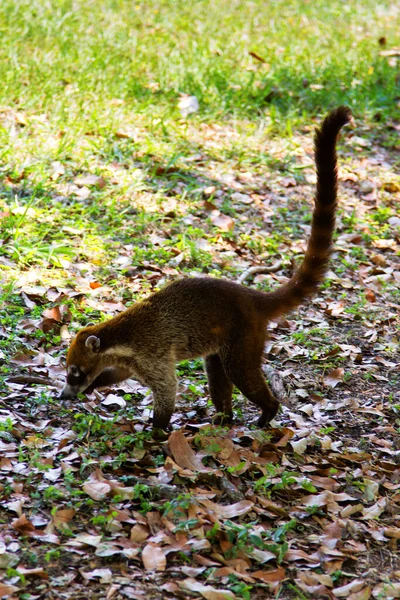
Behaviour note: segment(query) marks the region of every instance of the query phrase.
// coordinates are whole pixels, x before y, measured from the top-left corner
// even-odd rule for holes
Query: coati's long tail
[[[275,318],[296,308],[313,295],[317,290],[324,277],[332,250],[337,202],[337,191],[338,183],[336,145],[337,136],[344,125],[353,119],[350,109],[342,105],[328,114],[315,136],[314,143],[315,160],[317,171],[317,182],[311,232],[305,256],[303,262],[288,282],[274,291],[263,295],[260,308],[268,313],[269,318]]]

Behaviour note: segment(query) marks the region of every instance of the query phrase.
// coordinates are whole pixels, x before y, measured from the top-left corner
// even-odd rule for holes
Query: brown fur
[[[131,375],[151,388],[154,396],[154,427],[166,428],[174,410],[177,384],[175,370],[176,363],[182,360],[204,356],[211,398],[217,410],[229,421],[232,417],[232,391],[234,385],[261,410],[258,426],[263,426],[276,415],[279,405],[266,383],[261,368],[267,322],[296,308],[315,293],[325,274],[331,252],[337,202],[337,179],[336,140],[341,127],[351,119],[351,111],[345,107],[339,107],[327,116],[315,137],[315,158],[317,169],[317,189],[313,214],[311,235],[303,262],[288,283],[269,293],[260,292],[226,280],[209,278],[185,278],[174,282],[110,320],[81,330],[71,344],[67,355],[68,375],[62,397],[70,397],[81,391],[86,391],[123,380]]]

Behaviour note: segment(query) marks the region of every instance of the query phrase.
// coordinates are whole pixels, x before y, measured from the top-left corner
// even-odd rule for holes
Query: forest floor
[[[7,2],[0,7],[6,40],[0,51],[0,73],[3,68],[0,120],[0,598],[72,600],[195,598],[220,599],[400,598],[400,362],[399,339],[400,277],[400,129],[398,3],[349,2],[350,14],[340,2],[303,4],[299,21],[289,15],[299,7],[293,0],[263,9],[260,3],[237,2],[233,11],[219,7],[211,19],[209,2],[145,3],[130,11],[125,2],[59,2],[55,8],[40,2]],[[201,359],[180,363],[177,407],[166,439],[153,438],[151,392],[134,380],[62,403],[58,397],[64,382],[66,348],[81,326],[109,318],[179,276],[209,275],[237,281],[251,266],[272,265],[272,272],[249,275],[244,284],[266,291],[285,283],[303,256],[309,231],[315,182],[312,133],[328,110],[341,102],[352,106],[356,125],[343,131],[338,147],[340,204],[331,267],[321,290],[308,305],[269,326],[264,372],[283,400],[281,411],[266,430],[256,428],[257,411],[236,391],[233,427],[216,426]],[[285,34],[297,60],[280,43]],[[100,25],[90,24],[101,3]],[[182,101],[182,91],[196,98]],[[329,44],[317,44],[322,34]]]

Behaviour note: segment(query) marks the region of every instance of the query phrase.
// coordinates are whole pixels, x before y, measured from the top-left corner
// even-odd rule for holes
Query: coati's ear
[[[86,324],[85,327],[90,327],[95,326],[95,323],[94,322],[90,322]]]
[[[97,336],[92,335],[87,338],[85,342],[85,346],[94,352],[99,352],[100,350],[100,340]]]

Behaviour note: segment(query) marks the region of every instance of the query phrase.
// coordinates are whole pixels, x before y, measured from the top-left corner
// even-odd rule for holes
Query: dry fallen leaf
[[[81,187],[88,186],[94,186],[100,189],[104,188],[107,184],[106,180],[103,177],[92,174],[88,174],[86,175],[80,176],[75,179],[74,182],[76,185]]]
[[[22,514],[19,518],[12,521],[12,525],[20,534],[25,535],[26,535],[35,530],[35,528],[31,521],[27,518],[25,514]]]
[[[87,545],[91,546],[96,547],[101,543],[102,536],[98,536],[90,534],[84,533],[77,534],[73,539],[65,543],[68,545]]]
[[[144,566],[147,570],[160,571],[165,571],[166,565],[166,557],[164,553],[160,547],[156,543],[150,542],[143,548],[142,555],[142,559]]]
[[[198,501],[208,510],[216,514],[223,519],[231,519],[241,515],[243,515],[250,511],[253,508],[254,504],[253,502],[247,500],[243,500],[234,504],[228,505],[224,505],[215,503],[210,500],[206,499],[202,499]]]
[[[82,488],[85,493],[95,500],[101,500],[105,498],[111,491],[111,486],[107,482],[101,481],[90,481],[83,484]]]
[[[21,589],[15,586],[1,583],[0,584],[0,598],[4,598],[9,597],[13,594],[18,592]]]
[[[182,590],[187,590],[188,592],[197,593],[201,594],[207,600],[236,600],[236,596],[229,590],[225,590],[217,589],[211,586],[202,584],[194,579],[188,578],[178,583]]]
[[[69,523],[77,512],[73,509],[59,509],[52,515],[52,519],[53,523],[56,528],[61,530],[64,528],[68,528]]]
[[[329,374],[324,377],[324,382],[327,387],[335,388],[338,384],[342,382],[344,377],[344,369],[342,368],[339,368],[332,370]]]
[[[101,403],[106,406],[114,405],[118,406],[122,408],[125,408],[127,404],[123,397],[115,395],[116,394],[108,394],[107,396]]]
[[[274,583],[283,581],[285,579],[286,575],[285,569],[281,567],[277,569],[268,571],[263,571],[259,570],[251,573],[252,577],[260,580],[267,583]]]
[[[362,580],[358,580],[356,579],[345,585],[337,588],[333,590],[332,590],[334,595],[338,597],[343,597],[348,598],[349,594],[352,592],[357,592],[362,589],[365,584],[366,583]]]
[[[168,441],[169,447],[176,463],[178,465],[184,469],[189,469],[193,471],[205,472],[212,472],[215,470],[204,466],[200,458],[196,456],[183,434],[181,430],[176,430],[170,434]]]
[[[369,289],[367,289],[365,293],[365,295],[366,299],[370,302],[376,302],[376,296],[373,290]]]
[[[290,443],[294,451],[295,452],[300,455],[304,454],[307,448],[308,444],[307,438],[305,437],[301,439],[296,441],[291,440]]]
[[[84,579],[89,580],[93,579],[98,578],[100,579],[100,583],[109,584],[112,580],[112,572],[110,569],[104,568],[100,568],[96,569],[92,570],[94,571],[86,572],[80,571]]]
[[[223,231],[230,231],[234,229],[235,224],[234,220],[230,217],[226,215],[222,214],[212,215],[211,220],[212,224],[217,227]]]

